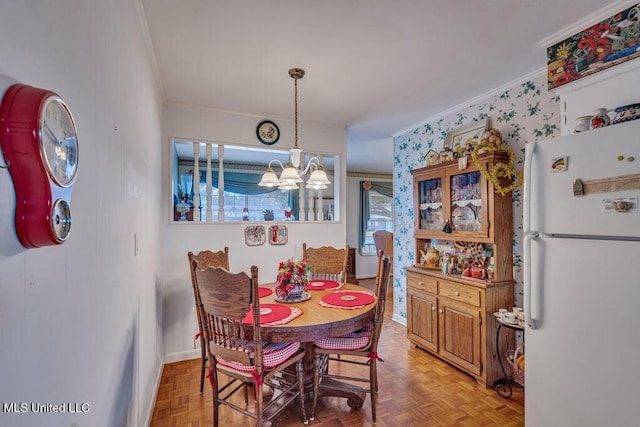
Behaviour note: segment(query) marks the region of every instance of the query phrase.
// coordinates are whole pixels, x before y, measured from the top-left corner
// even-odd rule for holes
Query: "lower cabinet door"
[[[408,311],[409,333],[415,342],[422,347],[433,352],[438,352],[437,325],[437,317],[436,298],[423,293],[408,293]]]
[[[469,372],[480,376],[482,370],[481,357],[481,333],[480,314],[478,310],[459,303],[449,302],[445,299],[439,299],[439,354],[444,358],[458,365]]]

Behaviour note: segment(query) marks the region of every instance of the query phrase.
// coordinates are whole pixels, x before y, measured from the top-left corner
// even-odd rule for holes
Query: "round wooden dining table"
[[[317,340],[332,337],[337,337],[360,329],[373,319],[374,309],[378,300],[361,308],[334,308],[322,306],[319,302],[323,296],[336,291],[336,290],[315,290],[309,288],[311,298],[305,301],[292,303],[286,303],[275,301],[273,292],[269,295],[260,298],[260,304],[281,304],[302,309],[302,315],[285,324],[275,325],[261,325],[261,340],[272,342],[300,342],[305,351],[304,364],[306,383],[311,386],[313,378],[314,362],[313,342]],[[329,384],[324,379],[320,386],[320,394],[344,397],[348,398],[349,406],[356,409],[361,407],[364,402],[365,393],[353,393],[340,390],[339,384],[334,381]],[[366,288],[346,282],[338,291],[343,291],[347,290],[374,293]],[[268,283],[260,286],[273,288],[276,283]]]

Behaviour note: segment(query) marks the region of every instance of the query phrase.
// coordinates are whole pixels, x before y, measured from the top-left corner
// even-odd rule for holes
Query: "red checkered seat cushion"
[[[272,368],[277,366],[284,362],[297,353],[300,347],[300,342],[288,343],[274,343],[262,342],[263,356],[263,362],[264,368]],[[239,371],[250,372],[256,368],[250,365],[246,365],[233,361],[225,361],[221,356],[216,356],[217,363]],[[245,341],[244,346],[245,350],[249,352],[251,358],[253,358],[254,346],[253,341]]]
[[[369,344],[374,328],[373,322],[369,322],[368,324],[359,330],[339,337],[333,337],[319,340],[314,342],[314,345],[322,349],[335,350],[357,350],[365,348]]]

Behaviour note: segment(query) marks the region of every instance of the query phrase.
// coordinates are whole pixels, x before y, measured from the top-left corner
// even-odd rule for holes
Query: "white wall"
[[[54,90],[68,103],[74,115],[79,134],[79,167],[71,201],[73,221],[70,239],[62,245],[26,250],[18,242],[13,224],[15,198],[9,171],[0,168],[0,403],[88,404],[89,412],[83,413],[13,413],[0,412],[0,426],[143,426],[153,405],[162,358],[161,315],[159,308],[161,243],[161,102],[140,24],[136,0],[31,0],[2,2],[0,20],[0,94],[14,81]],[[133,256],[134,233],[139,236],[139,255]]]
[[[244,228],[255,223],[175,223],[170,216],[173,201],[170,197],[171,173],[170,140],[177,137],[198,141],[202,140],[265,147],[257,141],[255,134],[256,125],[265,118],[168,104],[164,109],[163,130],[163,176],[163,211],[165,242],[163,250],[163,275],[164,279],[163,300],[164,323],[163,328],[165,361],[172,361],[198,357],[201,352],[193,349],[193,337],[198,330],[187,256],[188,251],[196,253],[204,249],[219,250],[228,245],[230,254],[230,268],[234,271],[248,271],[252,265],[258,266],[261,282],[273,282],[276,276],[278,263],[283,260],[302,257],[302,243],[315,247],[325,245],[340,246],[346,245],[345,194],[335,197],[336,209],[340,214],[338,222],[263,222],[267,230],[270,225],[286,225],[288,229],[288,244],[281,246],[273,246],[267,243],[261,246],[246,246],[244,239]],[[339,180],[342,189],[346,186],[345,159],[345,132],[343,128],[330,127],[299,121],[299,144],[302,149],[324,153],[334,153],[340,156],[336,166],[335,179]],[[278,124],[281,132],[281,138],[274,148],[287,150],[293,146],[294,124],[292,118],[270,118]],[[271,158],[265,157],[265,166]]]

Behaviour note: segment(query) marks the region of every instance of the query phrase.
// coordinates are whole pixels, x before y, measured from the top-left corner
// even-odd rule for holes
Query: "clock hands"
[[[58,138],[49,127],[45,121],[44,126],[44,128],[52,139],[53,139],[56,144],[61,145],[63,144],[63,141],[59,139]]]

